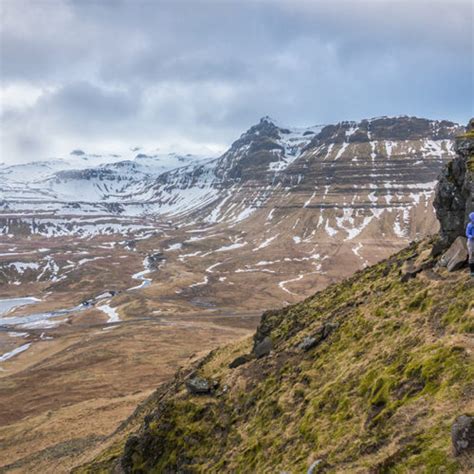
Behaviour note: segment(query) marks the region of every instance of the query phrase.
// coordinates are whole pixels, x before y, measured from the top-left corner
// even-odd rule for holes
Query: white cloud
[[[91,2],[76,0],[50,0],[46,2],[11,0],[2,3],[1,60],[1,95],[2,105],[0,145],[3,160],[11,161],[41,159],[51,155],[66,154],[75,147],[98,152],[144,144],[166,151],[174,147],[197,149],[222,149],[262,115],[271,115],[290,125],[325,123],[378,115],[408,114],[465,121],[473,112],[467,97],[472,96],[472,10],[469,1],[334,0],[319,1],[289,0],[217,1],[210,0]]]
[[[21,109],[27,108],[33,106],[44,93],[52,90],[50,89],[46,90],[40,87],[28,84],[24,84],[17,82],[4,87],[0,87],[0,114],[4,113],[10,110]]]

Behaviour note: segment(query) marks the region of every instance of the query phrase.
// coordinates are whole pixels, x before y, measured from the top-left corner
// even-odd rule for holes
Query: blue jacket
[[[469,214],[469,219],[470,217],[471,222],[468,223],[466,229],[466,235],[467,239],[472,240],[474,240],[474,212],[473,212]]]

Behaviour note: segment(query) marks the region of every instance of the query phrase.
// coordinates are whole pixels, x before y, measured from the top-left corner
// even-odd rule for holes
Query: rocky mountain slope
[[[174,380],[158,389],[110,439],[107,449],[91,464],[79,468],[76,472],[310,472],[471,472],[474,467],[474,365],[473,352],[474,282],[464,270],[450,272],[444,268],[440,256],[459,233],[452,226],[474,208],[472,199],[474,136],[471,128],[456,142],[460,156],[448,165],[437,189],[436,203],[441,225],[440,236],[412,244],[397,254],[292,306],[264,313],[255,336],[221,348],[176,375]],[[142,420],[140,429],[131,436],[124,436]]]

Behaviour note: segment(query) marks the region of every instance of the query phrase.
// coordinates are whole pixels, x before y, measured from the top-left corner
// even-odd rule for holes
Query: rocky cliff
[[[143,419],[140,430],[126,437],[127,423],[112,437],[106,450],[91,464],[79,468],[78,472],[172,473],[215,472],[284,472],[293,473],[342,472],[373,473],[398,472],[471,472],[474,467],[474,343],[474,282],[465,271],[449,272],[437,265],[437,256],[432,253],[433,239],[412,244],[394,256],[314,295],[298,304],[265,313],[255,336],[214,351],[197,363],[178,373],[173,381],[159,389],[130,420],[128,426]],[[443,174],[438,190],[437,211],[441,218],[442,237],[447,242],[456,236],[447,216],[467,212],[451,204],[456,196],[464,196],[464,206],[472,205],[472,190],[470,186],[472,133],[469,129],[458,141],[459,158]],[[467,164],[462,180],[450,181],[450,174],[463,158]],[[406,278],[407,263],[411,263],[419,269]]]
[[[440,249],[448,247],[458,236],[463,235],[469,213],[474,211],[474,119],[471,120],[466,129],[466,133],[459,135],[455,141],[456,158],[449,162],[443,170],[437,186],[434,204],[436,209],[436,214],[441,226],[440,233]]]

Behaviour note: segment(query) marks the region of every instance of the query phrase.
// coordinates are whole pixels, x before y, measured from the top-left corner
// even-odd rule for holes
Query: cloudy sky
[[[76,147],[92,153],[122,152],[136,146],[167,151],[215,153],[226,148],[234,139],[263,115],[270,115],[284,125],[302,126],[384,115],[406,114],[466,122],[473,113],[473,13],[471,0],[235,0],[0,0],[1,97],[0,162],[19,162],[66,155]]]

